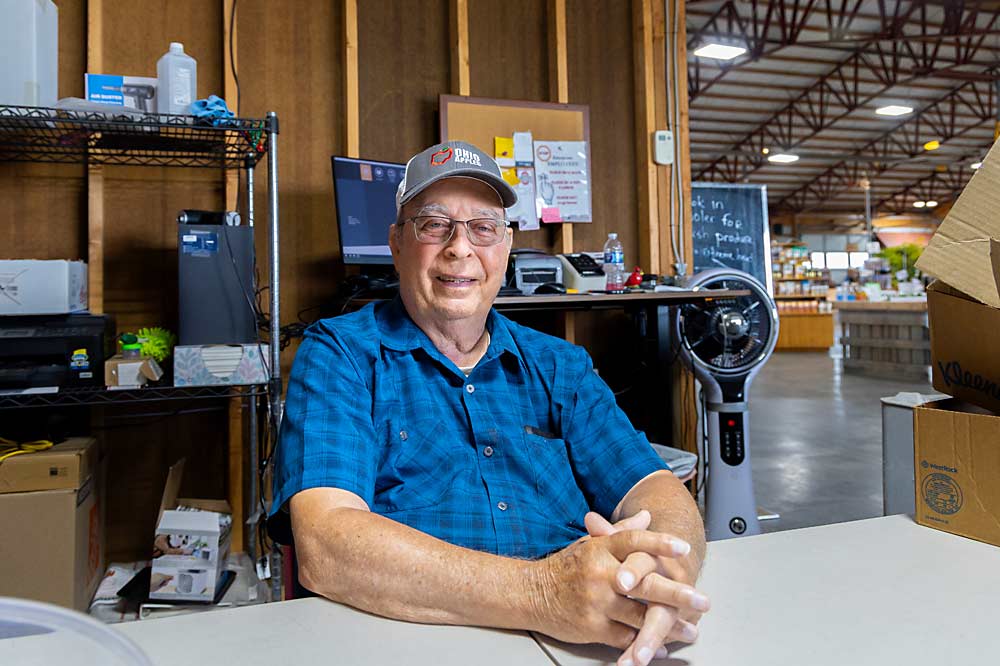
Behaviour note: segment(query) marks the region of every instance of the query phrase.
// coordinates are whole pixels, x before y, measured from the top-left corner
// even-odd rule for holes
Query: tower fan
[[[754,377],[773,352],[778,336],[778,317],[774,301],[764,287],[749,274],[733,269],[722,268],[703,271],[692,277],[688,286],[701,290],[714,289],[750,291],[749,295],[730,298],[719,298],[681,306],[676,321],[676,336],[682,356],[703,386],[706,402],[703,417],[707,420],[706,529],[710,541],[760,533],[750,465],[748,391]]]

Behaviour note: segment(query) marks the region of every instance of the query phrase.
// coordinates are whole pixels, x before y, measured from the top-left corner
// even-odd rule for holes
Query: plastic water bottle
[[[619,268],[616,264],[612,263],[609,269],[609,265],[605,263],[606,281],[606,291],[623,291],[625,288],[625,281],[626,279],[625,272]]]
[[[167,53],[160,58],[157,64],[158,87],[157,92],[157,112],[163,114],[190,114],[190,106],[197,98],[197,64],[194,58],[184,53],[183,43],[172,42]]]
[[[624,261],[623,246],[619,240],[617,233],[608,233],[608,239],[603,247],[604,261],[603,267],[606,274],[610,276],[610,271],[612,266],[616,267],[619,272],[624,273],[625,267]],[[609,285],[608,289],[612,289]]]

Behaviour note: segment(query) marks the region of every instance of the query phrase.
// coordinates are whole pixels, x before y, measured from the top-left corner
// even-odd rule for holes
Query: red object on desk
[[[625,287],[636,287],[640,286],[642,279],[644,273],[641,267],[636,266],[632,273],[625,282]]]

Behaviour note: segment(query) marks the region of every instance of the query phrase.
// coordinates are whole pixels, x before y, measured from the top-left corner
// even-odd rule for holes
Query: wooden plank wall
[[[548,44],[548,14],[562,3],[536,0],[338,0],[329,2],[237,0],[236,41],[241,116],[259,116],[274,110],[280,118],[279,145],[283,323],[293,321],[299,312],[329,301],[345,272],[339,256],[329,157],[348,151],[345,117],[345,11],[357,12],[358,152],[365,157],[399,162],[437,140],[437,97],[459,81],[450,48],[455,6],[468,13],[469,91],[476,96],[546,101],[552,99],[555,72]],[[629,264],[639,259],[633,3],[598,0],[565,0],[567,102],[590,105],[594,223],[574,226],[574,249],[599,250],[610,230],[619,232]],[[176,328],[176,257],[175,214],[184,207],[217,208],[225,205],[225,176],[214,170],[105,167],[103,181],[105,311],[116,315],[121,330],[156,324]],[[156,61],[172,41],[181,41],[198,62],[198,95],[225,94],[225,13],[233,0],[139,0],[128,2],[56,0],[60,8],[60,96],[82,96],[87,61],[88,17],[100,19],[99,56],[104,72],[154,76]],[[166,463],[182,452],[194,458],[186,491],[217,497],[224,489],[227,409],[144,423],[141,418],[107,431],[112,445],[112,475],[137,480],[108,499],[141,509],[117,518],[128,536],[116,540],[117,555],[145,548],[147,517],[136,517],[157,503]],[[0,257],[77,258],[87,257],[87,180],[82,166],[0,165]],[[612,315],[579,317],[578,341],[590,347],[599,359],[616,344],[606,329],[626,330]],[[258,274],[267,277],[267,169],[264,163],[256,171]],[[560,239],[553,229],[520,234],[516,245],[555,249]],[[281,357],[287,370],[294,355],[295,345]],[[177,406],[136,410],[171,412]]]

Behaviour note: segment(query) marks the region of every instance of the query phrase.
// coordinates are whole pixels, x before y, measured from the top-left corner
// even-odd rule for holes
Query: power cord
[[[52,440],[36,440],[20,443],[0,436],[0,463],[5,461],[14,456],[28,454],[50,449],[53,445]]]

